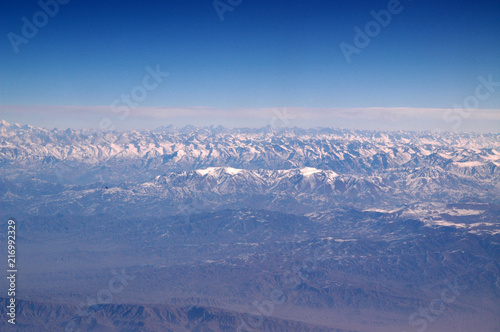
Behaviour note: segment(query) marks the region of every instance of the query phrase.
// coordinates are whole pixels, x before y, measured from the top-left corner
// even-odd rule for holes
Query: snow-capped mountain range
[[[173,169],[197,169],[215,166],[220,166],[249,169],[282,169],[299,168],[308,166],[320,169],[329,169],[343,173],[375,172],[382,168],[413,167],[427,164],[451,167],[458,170],[473,167],[498,167],[500,163],[500,134],[392,132],[355,131],[331,129],[283,129],[276,131],[271,128],[257,129],[227,129],[219,127],[202,128],[190,127],[181,128],[163,127],[153,131],[106,132],[91,130],[51,130],[29,126],[11,125],[4,121],[0,122],[0,161],[11,163],[37,163],[76,162],[90,165],[105,164],[126,160],[143,162],[145,168],[158,167],[163,164]]]
[[[186,202],[203,201],[209,210],[225,207],[259,207],[297,213],[311,213],[344,206],[351,206],[361,210],[376,209],[395,210],[417,204],[500,204],[500,134],[389,132],[354,131],[331,129],[227,129],[219,127],[204,128],[188,127],[183,128],[165,127],[152,131],[102,132],[91,130],[51,130],[29,126],[10,125],[4,121],[0,125],[0,159],[2,174],[0,194],[4,202],[25,207],[27,212],[49,214],[66,208],[77,214],[88,215],[113,211],[119,214],[175,214],[186,208]],[[109,203],[105,205],[84,204],[98,198]]]

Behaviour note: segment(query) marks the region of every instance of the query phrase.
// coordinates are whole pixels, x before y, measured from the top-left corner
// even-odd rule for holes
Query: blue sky
[[[171,124],[267,125],[276,110],[291,109],[301,113],[289,122],[295,125],[336,125],[369,128],[377,121],[356,118],[356,110],[349,114],[346,110],[398,109],[399,124],[382,121],[373,128],[392,129],[411,127],[408,122],[421,109],[422,128],[432,129],[442,124],[443,129],[493,130],[499,123],[494,110],[500,109],[500,87],[494,86],[492,92],[482,87],[483,95],[490,94],[475,104],[473,97],[467,112],[455,112],[444,121],[441,115],[475,94],[482,78],[500,82],[500,5],[495,1],[402,1],[397,5],[391,1],[303,1],[219,0],[231,10],[224,12],[222,21],[212,1],[165,0],[161,1],[105,1],[73,0],[60,5],[57,13],[41,23],[37,35],[14,47],[10,40],[14,34],[23,38],[23,16],[32,23],[34,14],[42,10],[37,1],[0,0],[0,76],[0,117],[8,121],[48,126],[97,127],[104,116],[112,119],[118,128],[147,127]],[[366,24],[374,20],[371,11],[387,10],[391,5],[396,9],[388,24],[373,33],[368,45],[351,55],[349,64],[339,45],[343,42],[355,46],[355,26],[365,31]],[[145,80],[154,88],[143,90],[144,81],[149,72],[147,68],[169,73],[159,82]],[[120,113],[108,110],[112,103],[117,107],[128,107],[126,119],[115,119]],[[122,98],[134,90],[141,97],[128,106]],[[488,116],[475,118],[477,109],[490,109]],[[172,110],[197,110],[182,117]],[[461,118],[460,127],[452,120],[455,115]],[[429,108],[438,112],[428,120]],[[326,112],[324,117],[307,116],[311,114]],[[340,122],[335,111],[340,109],[343,115]],[[163,115],[153,115],[154,108]],[[51,105],[55,111],[46,114]]]

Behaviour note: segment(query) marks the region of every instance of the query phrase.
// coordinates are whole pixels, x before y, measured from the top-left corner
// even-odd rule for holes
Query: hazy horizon
[[[199,127],[218,126],[229,128],[262,128],[268,126],[279,128],[289,127],[308,128],[323,127],[344,128],[354,130],[379,130],[392,131],[403,130],[420,131],[497,132],[500,127],[500,110],[492,109],[478,109],[467,112],[458,113],[456,109],[373,108],[341,109],[311,109],[282,107],[244,110],[213,109],[205,108],[140,108],[123,112],[117,112],[106,106],[81,108],[74,106],[10,106],[0,105],[0,119],[8,122],[47,128],[58,128],[116,130],[128,130],[155,129],[159,127],[172,125],[179,127],[190,125]]]
[[[44,10],[37,2],[0,2],[0,29],[4,34],[0,47],[3,56],[0,65],[0,118],[14,122],[52,127],[98,128],[102,119],[109,118],[117,129],[152,128],[158,121],[163,125],[265,126],[284,109],[290,110],[291,118],[286,118],[286,125],[311,127],[321,125],[346,127],[350,129],[488,131],[500,128],[500,44],[499,7],[492,1],[442,3],[401,0],[348,2],[344,1],[289,1],[285,3],[262,1],[234,1],[229,6],[217,1],[185,2],[163,1],[140,2],[91,1],[81,2],[73,0]]]

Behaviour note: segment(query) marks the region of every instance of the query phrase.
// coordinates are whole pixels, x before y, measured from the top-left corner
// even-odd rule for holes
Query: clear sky
[[[37,13],[44,9],[36,1],[0,0],[0,117],[6,121],[48,126],[97,127],[104,116],[110,118],[118,128],[179,124],[267,125],[285,107],[296,116],[281,124],[359,126],[364,128],[405,129],[420,122],[423,128],[432,129],[439,125],[435,120],[439,118],[443,129],[494,130],[500,123],[497,117],[500,106],[500,83],[484,86],[484,81],[500,82],[500,3],[496,1],[444,1],[404,0],[398,1],[306,0],[220,0],[216,10],[213,0],[116,1],[112,0],[63,0],[54,16]],[[383,108],[396,113],[400,123],[389,123],[378,115]],[[391,12],[391,17],[381,16],[382,23],[370,24],[375,19],[371,12],[379,13],[383,10]],[[468,101],[467,112],[443,113]],[[356,44],[357,26],[365,35],[367,24],[370,29],[364,39],[359,37]],[[39,24],[36,36],[25,24]],[[125,100],[134,91],[136,98]],[[346,58],[346,47],[353,52]],[[41,0],[42,4],[57,0]],[[159,72],[154,79],[150,73]]]

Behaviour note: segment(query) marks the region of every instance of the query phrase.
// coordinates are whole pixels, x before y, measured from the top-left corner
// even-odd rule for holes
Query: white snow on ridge
[[[318,173],[323,172],[320,170],[315,168],[309,167],[305,167],[301,169],[300,168],[300,173],[304,176],[309,176]]]
[[[361,211],[366,212],[370,212],[387,213],[394,213],[400,211],[400,209],[388,210],[373,208],[369,209],[365,209]]]
[[[464,216],[479,215],[484,213],[486,211],[482,210],[464,209],[455,209],[451,210],[445,210],[445,213],[448,213],[449,215],[456,216]]]
[[[300,169],[300,173],[304,176],[309,176],[317,173],[321,173],[323,171],[318,169],[310,167],[305,167]]]
[[[464,228],[468,227],[464,224],[462,223],[454,223],[449,221],[441,220],[425,220],[424,223],[425,226],[443,226],[459,228]]]
[[[470,167],[483,166],[484,164],[479,161],[470,161],[466,162],[455,162],[453,163],[459,167]]]
[[[225,170],[226,173],[233,175],[240,173],[242,170],[243,169],[238,169],[230,167],[226,167]]]
[[[208,168],[200,170],[196,170],[196,173],[203,176],[209,174],[215,174],[216,172],[219,168],[217,167],[208,167]]]
[[[209,167],[205,169],[201,169],[194,171],[198,174],[204,176],[208,174],[211,175],[215,175],[221,170],[225,173],[231,175],[235,175],[244,172],[254,173],[259,171],[251,170],[240,169],[229,167]],[[277,172],[283,175],[287,174],[291,172],[299,172],[302,176],[306,177],[323,172],[327,172],[330,178],[339,176],[338,174],[330,170],[326,171],[310,167],[305,167],[300,169],[296,169],[278,170]]]
[[[234,175],[235,175],[243,171],[242,169],[238,169],[230,167],[207,167],[209,168],[198,170],[196,170],[196,173],[203,176],[208,174],[213,175],[220,170],[224,170],[227,174]]]

